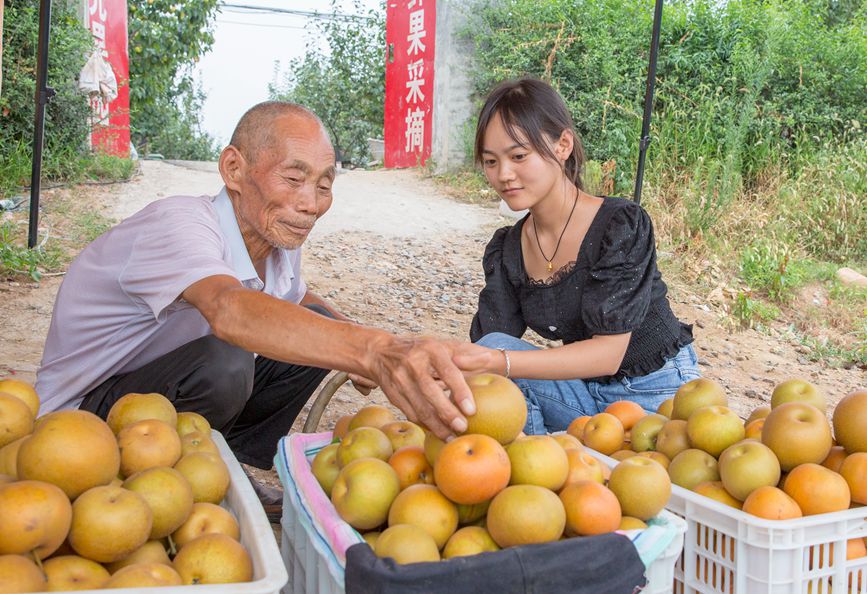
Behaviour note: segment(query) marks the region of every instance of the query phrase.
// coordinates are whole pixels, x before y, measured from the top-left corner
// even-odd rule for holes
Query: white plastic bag
[[[100,95],[103,101],[106,105],[117,98],[118,93],[117,86],[117,80],[109,62],[102,57],[101,50],[95,50],[90,57],[81,71],[79,78],[79,90],[88,95]]]

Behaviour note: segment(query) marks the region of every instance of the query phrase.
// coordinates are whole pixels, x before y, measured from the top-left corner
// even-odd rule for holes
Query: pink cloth
[[[336,510],[312,473],[310,462],[317,452],[332,442],[332,432],[311,434],[295,433],[286,438],[283,450],[289,473],[296,486],[300,501],[310,516],[316,530],[328,544],[329,552],[333,554],[342,569],[346,566],[346,551],[351,545],[364,541],[359,533],[339,517]]]

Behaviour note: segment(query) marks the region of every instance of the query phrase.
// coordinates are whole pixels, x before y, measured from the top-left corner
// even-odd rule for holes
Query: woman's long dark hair
[[[526,77],[501,83],[489,94],[479,116],[475,138],[475,162],[481,165],[485,131],[492,120],[499,114],[511,139],[520,144],[527,143],[544,157],[556,162],[556,156],[548,145],[552,140],[556,141],[567,128],[574,134],[574,148],[564,165],[566,175],[578,189],[584,190],[582,176],[585,160],[583,147],[580,137],[575,130],[572,118],[562,98],[549,84],[537,79]]]

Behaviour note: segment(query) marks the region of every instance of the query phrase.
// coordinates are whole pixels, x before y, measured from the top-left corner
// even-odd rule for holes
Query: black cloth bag
[[[623,535],[611,533],[592,537],[576,538],[542,544],[513,547],[497,552],[455,558],[442,562],[400,565],[390,559],[379,559],[365,542],[354,545],[347,550],[345,594],[523,594],[632,594],[641,590],[646,584],[644,565],[631,541]]]

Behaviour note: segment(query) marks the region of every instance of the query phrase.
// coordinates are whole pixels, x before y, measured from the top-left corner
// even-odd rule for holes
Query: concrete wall
[[[467,10],[466,1],[454,0],[437,0],[435,72],[433,116],[432,157],[437,173],[456,169],[468,162],[472,155],[465,155],[466,130],[475,115],[475,108],[470,98],[471,86],[468,71],[473,59],[473,45],[458,38],[458,32],[465,19],[463,11]]]

